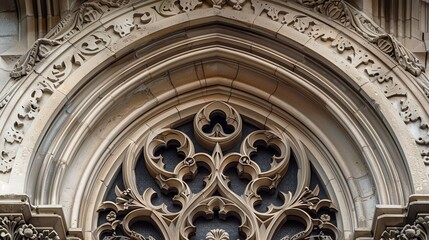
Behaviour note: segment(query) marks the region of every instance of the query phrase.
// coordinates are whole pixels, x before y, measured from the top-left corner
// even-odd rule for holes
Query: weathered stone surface
[[[139,2],[99,0],[84,3],[42,39],[38,40],[16,66],[0,94],[0,194],[26,193],[38,204],[62,204],[66,228],[83,229],[86,238],[91,238],[98,215],[96,210],[104,200],[121,168],[125,187],[135,188],[133,175],[140,153],[146,150],[148,139],[167,128],[174,128],[194,118],[200,108],[209,103],[221,101],[238,111],[246,123],[276,134],[296,154],[299,188],[309,187],[308,170],[311,164],[318,174],[327,196],[336,205],[339,234],[330,238],[349,239],[379,239],[381,235],[397,238],[407,227],[396,222],[387,228],[373,226],[381,214],[376,204],[391,206],[421,204],[415,211],[424,214],[424,197],[408,199],[411,194],[429,194],[428,166],[429,162],[428,107],[429,81],[411,53],[390,36],[380,31],[359,12],[339,0],[286,2],[258,0],[227,0],[223,1],[169,0]],[[268,218],[253,208],[260,190],[276,186],[261,173],[253,186],[246,190],[249,196],[233,196],[220,167],[214,170],[225,186],[209,203],[209,195],[200,201],[207,211],[217,210],[223,204],[237,204],[236,198],[247,198],[249,205],[229,210],[247,221],[253,230],[241,229],[250,239],[273,238],[265,229],[275,229],[279,223],[268,224]],[[213,135],[226,139],[198,136],[203,146],[210,148],[204,166],[229,158],[214,146],[228,147],[239,138],[224,136],[218,125]],[[327,227],[328,216],[308,217],[293,205],[269,211],[305,219],[308,226]],[[175,201],[190,202],[183,179],[195,173],[191,171],[174,179],[167,173],[166,191],[180,193]],[[127,207],[145,198],[134,189],[135,197],[119,191],[108,221],[111,229],[118,225],[113,216],[122,205],[121,199],[129,200]],[[176,219],[159,209],[150,212],[138,205],[144,219],[157,211],[163,218],[166,239],[174,239],[171,228],[165,227]],[[226,116],[227,120],[238,123],[236,116],[208,110],[209,114],[200,120]],[[177,225],[183,238],[192,233],[193,218],[190,225]],[[228,238],[221,229],[213,229],[205,238]],[[291,193],[293,197],[302,193],[309,198],[315,188]],[[419,222],[408,222],[409,227],[419,228],[421,219],[415,217]],[[192,158],[185,158],[184,166],[192,166]],[[253,176],[253,172],[247,168],[243,176]],[[127,230],[127,237],[141,236]],[[118,219],[123,227],[132,222]],[[310,238],[311,229],[300,234]],[[267,226],[254,227],[266,220]],[[133,214],[124,207],[124,214]],[[27,9],[28,17],[35,16]],[[243,159],[240,164],[252,163]]]

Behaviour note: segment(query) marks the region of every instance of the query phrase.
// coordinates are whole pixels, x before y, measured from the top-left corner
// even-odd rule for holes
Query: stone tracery
[[[145,164],[151,176],[164,193],[174,193],[172,199],[175,204],[180,206],[180,210],[172,211],[164,204],[156,205],[152,201],[156,194],[155,189],[147,188],[141,195],[134,186],[125,184],[125,190],[116,189],[116,202],[104,201],[98,211],[108,212],[106,218],[107,222],[99,226],[95,233],[98,239],[107,231],[114,234],[103,239],[110,239],[121,231],[125,237],[150,240],[153,236],[144,236],[134,231],[130,226],[138,219],[143,218],[157,226],[165,239],[187,239],[194,234],[198,226],[194,223],[199,216],[211,220],[217,213],[222,220],[232,216],[240,221],[239,233],[247,239],[272,239],[275,232],[287,220],[296,220],[306,227],[292,236],[283,236],[283,239],[302,239],[318,235],[323,236],[327,239],[339,239],[340,234],[329,215],[321,212],[327,211],[334,215],[336,210],[330,199],[318,199],[319,187],[309,188],[310,162],[304,157],[295,158],[301,163],[303,173],[298,180],[296,192],[278,192],[283,204],[278,206],[271,203],[263,213],[254,207],[264,201],[260,191],[276,189],[288,169],[292,154],[289,136],[272,130],[257,130],[247,135],[241,143],[240,152],[231,152],[224,155],[226,150],[240,143],[240,139],[233,136],[240,136],[243,127],[240,114],[232,107],[223,102],[212,102],[201,109],[194,117],[194,134],[199,144],[212,151],[211,155],[201,152],[195,152],[194,144],[188,136],[179,130],[171,129],[161,129],[150,134],[145,141],[146,143],[143,151]],[[165,168],[166,161],[161,154],[157,154],[159,150],[168,146],[173,141],[177,142],[177,152],[183,159],[170,171]],[[230,189],[231,179],[224,173],[231,168],[235,168],[239,177],[249,179],[243,194],[239,195]],[[270,162],[269,170],[263,170],[254,158],[257,153],[257,145],[272,147],[276,152],[271,159],[263,159]],[[225,136],[224,126],[216,122],[209,133],[202,128],[213,120],[206,119],[214,112],[218,114],[221,112],[227,123],[234,125],[234,130]],[[204,179],[204,188],[197,192],[193,191],[185,180],[192,180],[202,167],[210,172]],[[230,232],[220,229],[213,229],[206,233],[206,239],[229,239]],[[134,172],[127,168],[123,173],[125,179]],[[299,156],[306,156],[300,152]]]

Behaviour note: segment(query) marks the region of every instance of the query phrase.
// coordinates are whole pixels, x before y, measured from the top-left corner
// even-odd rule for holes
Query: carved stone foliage
[[[424,67],[415,56],[393,37],[384,32],[358,11],[347,4],[342,0],[327,0],[323,1],[309,0],[298,0],[302,5],[313,8],[314,10],[342,23],[352,28],[380,48],[385,53],[392,56],[402,67],[416,76],[420,75],[421,71],[424,71]],[[71,15],[66,17],[49,33],[45,37],[36,41],[33,46],[16,64],[14,69],[10,74],[12,78],[18,79],[30,72],[38,61],[46,57],[53,48],[63,43],[87,26],[89,24],[100,19],[101,16],[112,8],[117,8],[126,5],[129,1],[98,0],[98,1],[83,3],[79,9]],[[156,8],[159,14],[163,16],[168,16],[175,15],[181,12],[191,11],[202,5],[203,2],[199,0],[163,0]],[[263,8],[268,9],[268,14],[273,20],[277,20],[281,9],[265,1],[259,0],[250,0],[256,14],[260,14]],[[216,8],[221,8],[226,4],[233,6],[234,9],[241,10],[243,5],[247,0],[204,0]],[[113,25],[114,31],[122,37],[128,34],[135,26],[132,19],[128,18],[122,23]],[[148,21],[148,15],[154,16],[149,10],[143,14],[142,22]]]
[[[110,43],[110,38],[106,32],[97,31],[91,34],[85,38],[77,44],[77,50],[69,56],[62,58],[58,61],[53,64],[48,74],[47,78],[57,87],[69,76],[74,69],[78,67],[83,65],[86,60],[88,56],[94,55],[106,48]]]
[[[410,128],[413,133],[414,131],[415,142],[420,146],[422,160],[427,166],[429,163],[429,155],[427,154],[429,150],[429,124],[422,109],[417,102],[409,97],[406,91],[398,80],[390,74],[383,71],[381,69],[377,64],[372,64],[364,69],[370,79],[374,79],[382,88],[385,95],[392,103],[392,104],[399,105],[399,115],[402,119]],[[415,127],[415,122],[418,127]]]
[[[98,20],[104,13],[109,11],[113,8],[118,8],[127,4],[129,0],[120,1],[114,0],[100,0],[96,1],[82,3],[79,9],[66,17],[43,38],[36,40],[31,48],[18,60],[9,76],[14,80],[18,80],[31,72],[38,62],[42,61],[46,57],[59,46],[65,43],[73,36],[90,24]],[[76,52],[60,60],[52,66],[51,73],[48,79],[54,82],[57,87],[71,72],[74,66],[81,66],[85,60],[85,55],[92,55],[98,53],[109,44],[110,39],[106,33],[96,32],[86,38],[82,44],[78,46]],[[2,92],[0,96],[0,109],[4,107],[8,102],[11,95],[16,89],[18,85],[16,82],[7,92]]]
[[[409,197],[408,205],[404,206],[395,206],[379,205],[375,212],[373,228],[366,233],[362,234],[363,239],[399,240],[418,240],[429,239],[429,198],[427,194],[414,194]]]
[[[214,229],[207,233],[206,238],[208,240],[230,240],[229,235],[225,230],[221,229]]]
[[[393,229],[387,230],[382,233],[382,237],[381,240],[425,240],[429,238],[429,216],[424,216],[426,217],[418,217],[413,224],[409,224],[405,225],[402,229]]]
[[[330,46],[337,49],[340,54],[347,52],[350,53],[345,57],[355,69],[364,68],[368,78],[378,83],[386,97],[391,101],[393,105],[400,104],[399,114],[408,125],[415,136],[415,142],[420,145],[422,158],[425,164],[429,164],[429,125],[424,112],[415,100],[410,98],[399,79],[393,77],[385,71],[377,64],[375,59],[365,50],[358,47],[345,36],[308,16],[284,10],[273,4],[257,0],[252,2],[256,15],[265,12],[274,21],[280,21],[294,29],[315,39],[319,39],[324,42],[331,42]],[[409,63],[402,66],[415,75],[419,75],[424,68],[413,55],[395,40],[389,36],[385,37],[379,28],[342,0],[304,0],[299,2],[348,26],[352,27],[366,38],[372,42],[377,42],[381,50],[392,56],[396,56]],[[425,75],[421,75],[419,79],[415,79],[418,84],[429,99],[429,82]],[[412,123],[418,122],[421,128],[415,129]],[[370,34],[362,30],[363,26],[373,33]],[[352,12],[359,21],[352,19]],[[394,50],[402,53],[395,55]]]
[[[54,89],[60,85],[71,73],[74,70],[85,62],[87,58],[98,53],[110,44],[110,38],[106,32],[102,31],[97,31],[92,33],[77,43],[75,52],[66,55],[52,65],[46,80],[39,81],[34,89],[30,90],[30,94],[25,98],[15,117],[7,131],[3,133],[3,137],[0,141],[0,172],[5,173],[11,170],[16,153],[17,145],[22,142],[28,122],[34,119],[40,110],[39,103],[44,95],[53,93]],[[62,20],[57,27],[53,29],[45,38],[37,40],[32,47],[16,64],[10,75],[15,80],[19,79],[32,71],[36,63],[47,57],[54,48],[64,43],[69,39],[88,25],[97,20],[106,12],[113,8],[118,8],[128,3],[128,0],[123,1],[105,0],[101,0],[92,2],[83,3],[77,11]],[[18,83],[15,83],[11,88],[0,97],[0,109],[4,107],[8,102],[11,94],[17,89]]]
[[[76,45],[76,52],[63,58],[54,64],[48,74],[47,79],[39,82],[26,98],[22,100],[21,108],[19,108],[12,125],[5,133],[1,142],[0,149],[0,172],[5,173],[10,171],[12,167],[16,149],[18,144],[22,142],[28,122],[33,120],[38,114],[40,110],[39,104],[43,97],[48,94],[52,94],[57,87],[67,78],[76,67],[80,66],[85,62],[86,58],[95,54],[106,48],[110,43],[110,38],[105,31],[103,32],[98,31],[90,34]]]
[[[336,210],[330,200],[318,198],[319,186],[310,190],[310,164],[304,152],[292,152],[289,137],[282,133],[270,130],[256,130],[245,136],[238,138],[234,137],[236,133],[241,135],[243,126],[241,116],[234,108],[223,102],[212,102],[201,109],[194,117],[194,136],[189,136],[180,130],[172,129],[157,129],[146,138],[143,151],[145,168],[164,194],[173,193],[172,200],[179,209],[173,211],[163,203],[156,205],[153,201],[157,193],[151,186],[139,192],[133,180],[139,177],[130,169],[123,169],[124,191],[116,186],[116,201],[104,201],[98,210],[105,215],[105,222],[96,229],[95,236],[99,239],[155,239],[133,229],[137,221],[144,221],[155,225],[163,239],[188,239],[198,231],[198,218],[209,220],[219,218],[226,221],[231,217],[239,221],[238,232],[246,239],[272,239],[274,233],[292,218],[306,227],[291,235],[283,236],[283,239],[312,239],[317,236],[327,236],[321,239],[337,239],[341,236],[335,225],[331,221],[331,214],[335,215]],[[287,173],[292,160],[292,153],[296,156],[302,171],[297,181],[296,190],[287,192],[277,191],[281,204],[270,204],[264,211],[256,207],[265,201],[263,192],[272,192],[276,190]],[[214,227],[203,235],[207,240],[229,240],[232,231]],[[160,150],[165,149],[175,143],[177,153],[182,159],[173,167],[167,169],[166,165],[171,165]],[[231,185],[237,183],[226,173],[233,168],[239,177],[246,180],[242,195],[233,190]],[[273,156],[262,159],[267,163],[261,164],[256,157],[261,146],[274,149]],[[203,178],[203,187],[197,192],[190,184],[201,171],[209,173]],[[199,144],[212,153],[196,152],[194,144]],[[231,151],[237,144],[241,145],[239,152]],[[190,139],[197,139],[195,143]]]
[[[157,12],[163,16],[170,16],[178,14],[181,12],[188,12],[193,10],[202,5],[203,1],[208,3],[212,5],[212,7],[217,8],[222,8],[226,4],[233,6],[233,8],[237,10],[241,10],[243,5],[247,0],[202,0],[204,1],[196,0],[163,0],[156,8]]]
[[[44,94],[49,94],[53,93],[54,86],[51,82],[47,81],[43,81],[38,83],[31,93],[29,98],[25,99],[23,104],[19,110],[17,114],[14,122],[12,126],[6,131],[4,136],[2,140],[2,145],[0,145],[0,172],[4,173],[10,171],[12,167],[15,156],[15,150],[18,144],[22,142],[24,134],[24,124],[26,121],[33,120],[38,113],[40,109],[38,104]]]
[[[32,70],[36,63],[40,61],[47,56],[53,49],[53,47],[60,45],[64,43],[78,32],[85,28],[86,26],[99,19],[105,12],[110,11],[111,8],[118,8],[127,4],[129,0],[118,1],[116,0],[100,0],[96,1],[83,3],[78,10],[66,17],[43,38],[37,40],[29,51],[24,55],[20,59],[16,64],[10,75],[14,79],[18,79],[28,74]]]
[[[37,230],[32,224],[28,224],[20,217],[16,217],[10,216],[12,217],[0,217],[0,235],[1,239],[10,240],[61,240],[57,233],[53,229],[52,231],[46,230]]]
[[[329,17],[339,22],[348,27],[353,29],[358,33],[376,46],[385,53],[393,57],[398,63],[403,68],[415,76],[419,76],[425,68],[414,54],[408,50],[395,38],[385,32],[369,19],[360,12],[342,0],[296,0],[301,4]]]

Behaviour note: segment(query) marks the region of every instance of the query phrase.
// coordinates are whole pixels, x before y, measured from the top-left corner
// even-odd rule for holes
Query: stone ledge
[[[429,195],[410,195],[408,206],[388,205],[378,205],[375,212],[373,225],[371,230],[359,230],[355,231],[355,238],[361,240],[377,239],[386,240],[413,239],[424,239],[420,237],[427,236],[429,233],[429,229],[425,227],[429,222]]]
[[[77,230],[74,230],[70,232],[67,229],[62,208],[60,205],[45,205],[35,206],[31,204],[28,196],[24,195],[0,195],[0,235],[3,237],[9,236],[14,240],[13,236],[20,236],[27,237],[24,239],[44,239],[55,240],[64,239],[75,240],[82,239],[82,233]]]

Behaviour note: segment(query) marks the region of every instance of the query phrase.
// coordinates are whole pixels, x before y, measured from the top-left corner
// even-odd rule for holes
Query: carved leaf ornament
[[[304,152],[292,152],[291,142],[286,134],[270,130],[255,130],[246,136],[242,136],[243,123],[240,114],[231,106],[223,102],[216,101],[208,104],[195,114],[193,123],[194,129],[193,136],[176,129],[158,129],[147,136],[143,149],[144,163],[150,175],[164,194],[173,193],[172,200],[180,209],[172,212],[164,203],[156,204],[152,201],[157,193],[151,186],[141,192],[127,179],[138,178],[133,171],[123,171],[124,189],[115,188],[116,200],[103,202],[99,208],[100,214],[104,213],[105,219],[95,232],[96,239],[156,239],[154,236],[133,230],[135,223],[139,221],[148,222],[156,227],[163,239],[191,239],[199,227],[197,219],[201,218],[211,221],[216,218],[228,222],[231,217],[239,222],[238,229],[232,230],[238,232],[242,239],[273,239],[273,235],[290,220],[297,221],[305,227],[297,232],[277,238],[288,239],[338,239],[340,234],[337,228],[331,221],[331,215],[335,216],[336,209],[330,200],[318,198],[319,188],[309,189],[310,164]],[[282,204],[278,205],[271,204],[263,211],[256,208],[264,199],[262,192],[276,190],[288,171],[291,161],[298,161],[304,173],[299,177],[295,192],[278,192],[278,198],[282,200]],[[168,161],[159,150],[169,146],[171,142],[175,142],[176,150],[181,159],[172,170],[165,167]],[[204,233],[205,239],[216,240],[229,240],[233,232],[229,229],[220,228],[213,224],[211,229]],[[258,153],[258,146],[272,147],[276,153],[264,161],[269,161],[269,168],[264,170],[254,158]],[[234,181],[225,173],[230,169],[234,169],[239,178],[247,180],[243,194],[238,194],[230,188]],[[189,184],[203,168],[209,173],[203,179],[204,185],[200,191],[193,190]],[[196,152],[194,144],[202,145],[208,152]],[[240,144],[238,153],[231,150]],[[293,154],[297,160],[292,160]]]
[[[382,237],[381,240],[425,240],[429,238],[429,216],[422,216],[424,217],[419,217],[415,220],[414,224],[408,224],[406,225],[401,229],[394,228],[390,230],[387,230],[382,233]]]

